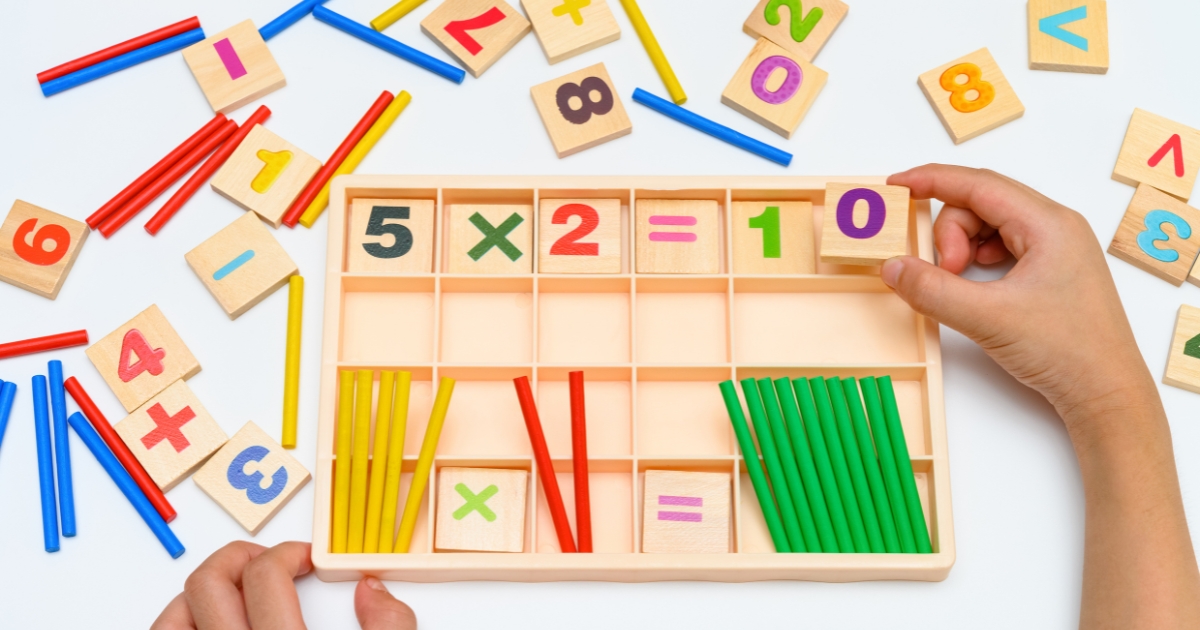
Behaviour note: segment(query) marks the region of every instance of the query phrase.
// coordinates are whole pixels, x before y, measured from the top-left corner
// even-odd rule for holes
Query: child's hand
[[[901,257],[885,262],[881,276],[912,308],[968,336],[1017,379],[1044,395],[1055,406],[1071,430],[1092,412],[1157,398],[1157,390],[1139,352],[1101,248],[1087,221],[1080,214],[1051,200],[1024,185],[993,172],[953,166],[929,165],[891,176],[887,183],[910,187],[915,199],[936,198],[946,203],[933,228],[940,269],[913,257]],[[1018,261],[1002,280],[976,283],[957,276],[971,263],[992,264],[1006,260],[1011,255]]]
[[[252,543],[238,541],[225,546],[206,559],[186,581],[184,592],[173,599],[152,626],[152,630],[213,629],[234,629],[305,628],[293,580],[312,571],[310,543],[288,542],[269,549]],[[415,630],[417,626],[414,613],[408,606],[392,597],[381,582],[373,577],[359,581],[355,594],[355,609],[360,625],[367,630]]]

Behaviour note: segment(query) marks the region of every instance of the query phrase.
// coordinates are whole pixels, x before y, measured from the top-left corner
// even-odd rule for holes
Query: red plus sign
[[[195,418],[195,414],[190,407],[186,407],[173,416],[168,415],[160,402],[147,410],[148,414],[155,423],[156,427],[140,439],[147,450],[152,448],[164,440],[168,440],[177,453],[182,451],[188,447],[190,443],[180,430],[183,425]]]

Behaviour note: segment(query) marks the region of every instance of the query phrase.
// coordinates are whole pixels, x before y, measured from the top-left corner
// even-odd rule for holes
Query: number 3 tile
[[[354,199],[350,209],[347,272],[431,273],[434,247],[434,204],[433,200],[409,199]]]
[[[531,90],[531,96],[550,137],[558,157],[562,158],[632,133],[632,125],[603,62],[535,86]]]
[[[1192,268],[1200,249],[1200,212],[1175,198],[1143,183],[1137,189],[1108,249],[1108,253],[1164,280],[1178,287],[1186,280],[1200,287],[1200,278]]]

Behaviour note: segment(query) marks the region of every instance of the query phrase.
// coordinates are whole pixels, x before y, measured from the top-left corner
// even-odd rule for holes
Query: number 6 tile
[[[0,280],[50,299],[55,299],[74,263],[89,232],[86,224],[16,199],[0,230]]]

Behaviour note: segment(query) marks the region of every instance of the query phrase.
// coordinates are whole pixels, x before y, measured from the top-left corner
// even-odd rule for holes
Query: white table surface
[[[551,67],[530,34],[483,76],[456,86],[307,17],[269,43],[290,85],[260,101],[273,108],[269,128],[323,160],[382,89],[411,91],[415,100],[357,172],[421,174],[708,174],[881,175],[931,161],[988,167],[1015,177],[1085,213],[1106,245],[1134,191],[1109,178],[1130,115],[1136,106],[1198,127],[1200,40],[1194,38],[1200,3],[1179,1],[1110,2],[1111,71],[1105,76],[1029,71],[1024,2],[853,0],[850,14],[816,61],[831,78],[792,140],[785,141],[720,103],[718,95],[755,42],[740,31],[752,0],[643,0],[644,10],[698,112],[796,154],[785,169],[710,139],[631,102],[634,87],[666,93],[616,0],[610,0],[623,34],[619,41]],[[1005,374],[963,336],[942,329],[958,564],[943,583],[555,584],[472,583],[388,586],[415,609],[424,628],[756,627],[1059,628],[1076,625],[1081,582],[1083,511],[1081,482],[1069,442],[1051,407]],[[81,220],[213,115],[178,53],[45,100],[37,89],[36,72],[196,13],[210,35],[249,17],[261,26],[291,5],[293,0],[193,0],[188,2],[45,0],[9,3],[0,22],[0,204],[17,197]],[[79,378],[114,422],[125,415],[80,348],[0,361],[0,376],[22,387],[0,453],[0,625],[14,628],[147,627],[205,556],[246,533],[189,480],[168,495],[180,514],[173,526],[188,551],[171,561],[76,437],[72,445],[79,534],[53,555],[43,552],[29,379],[55,357]],[[250,420],[279,435],[287,291],[279,291],[232,324],[187,266],[182,255],[243,212],[206,187],[155,239],[140,229],[151,210],[109,240],[92,234],[56,302],[0,284],[0,342],[86,327],[96,340],[153,302],[161,307],[205,367],[189,384],[228,433]],[[528,95],[529,86],[604,61],[633,120],[635,134],[558,161]],[[955,147],[916,84],[917,74],[987,45],[1028,109],[1024,118]],[[299,458],[309,469],[314,463],[325,222],[277,234],[307,279]],[[1175,287],[1108,257],[1140,345],[1155,377],[1161,377],[1178,304],[1200,304],[1200,288]],[[1195,418],[1197,395],[1162,386],[1171,419],[1185,500],[1194,519],[1200,518],[1200,425]],[[298,582],[304,611],[312,628],[355,628],[351,583],[325,584],[311,577]],[[311,538],[313,484],[308,485],[254,540],[264,545]],[[418,27],[434,0],[387,31],[399,40],[446,58]],[[392,0],[331,0],[330,8],[362,22],[368,22]]]

